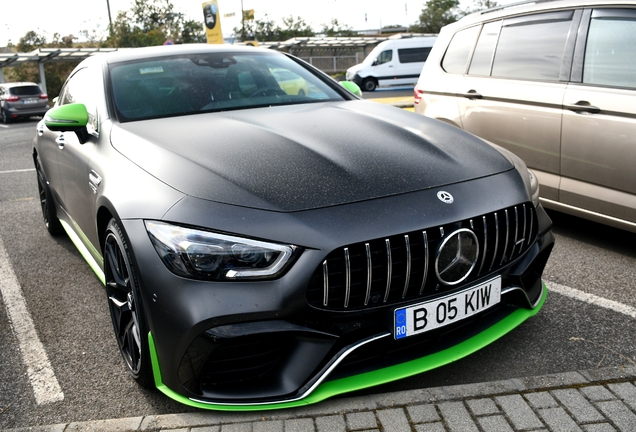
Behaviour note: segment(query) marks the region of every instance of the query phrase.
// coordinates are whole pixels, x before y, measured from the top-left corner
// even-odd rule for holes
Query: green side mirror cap
[[[359,97],[362,97],[362,92],[359,86],[355,83],[351,81],[341,81],[340,84],[346,89],[355,95]]]
[[[72,131],[77,131],[86,127],[88,120],[88,113],[84,104],[77,103],[75,104],[69,104],[50,109],[45,115],[44,122],[47,128],[53,131],[61,132]]]

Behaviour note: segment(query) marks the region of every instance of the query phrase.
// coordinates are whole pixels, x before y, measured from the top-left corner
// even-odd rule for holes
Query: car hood
[[[286,212],[313,209],[428,189],[496,174],[514,168],[511,163],[486,143],[452,126],[392,107],[366,101],[345,101],[269,107],[217,113],[210,113],[116,124],[111,131],[111,142],[116,149],[145,171],[185,194],[217,202],[261,209]]]

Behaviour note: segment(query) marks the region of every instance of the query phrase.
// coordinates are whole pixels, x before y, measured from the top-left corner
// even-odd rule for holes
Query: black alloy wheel
[[[367,78],[363,80],[362,85],[362,90],[370,92],[375,91],[377,84],[376,80],[373,78]]]
[[[40,164],[36,160],[36,171],[38,183],[38,189],[43,219],[46,227],[50,235],[57,236],[63,233],[63,228],[57,217],[56,212],[55,203],[46,180],[42,172]]]
[[[135,276],[123,230],[113,218],[108,224],[104,246],[104,267],[107,297],[115,334],[121,354],[131,375],[142,386],[148,388],[155,388],[149,350],[147,325],[145,319],[137,280]]]

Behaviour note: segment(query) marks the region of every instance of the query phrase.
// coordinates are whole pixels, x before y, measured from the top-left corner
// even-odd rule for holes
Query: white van
[[[394,39],[391,38],[378,44],[364,60],[363,62],[348,69],[346,73],[346,80],[355,82],[363,91],[373,91],[379,86],[414,85],[418,78],[437,37],[433,36],[424,36]]]

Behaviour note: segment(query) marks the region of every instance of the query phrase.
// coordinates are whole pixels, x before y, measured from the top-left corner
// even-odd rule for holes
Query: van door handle
[[[482,99],[483,97],[481,94],[474,90],[470,90],[466,93],[460,95],[462,96],[469,99]]]
[[[574,104],[565,104],[564,107],[565,109],[576,112],[596,114],[602,110],[597,107],[592,105],[587,101],[579,101]]]

